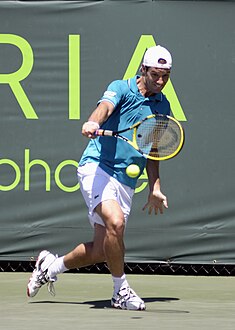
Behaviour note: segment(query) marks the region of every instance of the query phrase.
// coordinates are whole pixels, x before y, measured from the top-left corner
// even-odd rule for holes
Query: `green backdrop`
[[[170,82],[165,91],[171,102],[173,115],[182,121],[186,134],[186,143],[180,155],[173,159],[161,163],[162,190],[168,196],[169,208],[162,216],[150,216],[141,210],[149,194],[145,174],[139,179],[126,234],[127,261],[131,262],[228,263],[235,263],[235,195],[234,174],[235,162],[234,151],[235,95],[234,91],[235,39],[234,19],[235,3],[230,1],[55,1],[0,1],[0,229],[0,260],[29,260],[45,248],[59,254],[65,253],[82,241],[91,240],[92,231],[87,220],[87,211],[77,183],[76,166],[87,141],[81,134],[81,125],[87,118],[109,82],[137,73],[143,53],[151,44],[159,44],[167,47],[173,54],[173,68]]]

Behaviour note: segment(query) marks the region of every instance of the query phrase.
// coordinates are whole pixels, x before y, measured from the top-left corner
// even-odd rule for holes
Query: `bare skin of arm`
[[[85,122],[82,128],[82,134],[87,137],[90,138],[95,138],[94,134],[98,127],[99,126],[108,119],[108,118],[112,113],[114,111],[114,107],[112,103],[104,101],[102,101],[93,112],[89,118],[87,122]],[[97,126],[96,124],[97,122]]]

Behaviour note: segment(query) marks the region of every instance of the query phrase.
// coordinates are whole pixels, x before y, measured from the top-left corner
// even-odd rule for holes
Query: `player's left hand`
[[[160,214],[163,214],[163,210],[164,208],[168,208],[168,204],[167,197],[159,190],[157,191],[149,193],[148,202],[144,205],[143,210],[148,209],[148,214],[152,214],[152,212],[156,213],[154,214],[157,215],[159,210]]]

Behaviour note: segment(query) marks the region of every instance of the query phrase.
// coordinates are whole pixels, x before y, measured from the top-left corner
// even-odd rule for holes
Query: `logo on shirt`
[[[105,97],[115,97],[117,93],[112,91],[105,91],[104,94]]]

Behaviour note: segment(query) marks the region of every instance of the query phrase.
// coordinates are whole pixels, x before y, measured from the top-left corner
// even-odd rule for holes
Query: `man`
[[[137,310],[145,310],[144,301],[129,287],[124,271],[124,261],[125,249],[123,237],[131,207],[131,203],[138,177],[134,178],[128,177],[126,173],[127,166],[133,163],[138,165],[141,169],[140,176],[146,166],[149,183],[149,193],[148,200],[143,209],[148,209],[148,213],[163,213],[163,209],[168,207],[166,196],[161,192],[159,173],[159,162],[147,160],[131,146],[121,140],[111,137],[94,137],[97,129],[121,130],[154,113],[170,114],[170,105],[166,98],[161,91],[168,81],[172,64],[172,59],[169,51],[159,45],[146,50],[141,69],[141,76],[136,76],[128,80],[113,81],[109,86],[98,103],[98,105],[82,128],[82,134],[91,139],[81,158],[78,169],[78,176],[82,193],[88,208],[89,221],[94,229],[94,236],[93,241],[79,244],[75,249],[66,255],[59,258],[45,250],[40,253],[36,263],[36,267],[28,283],[27,292],[29,297],[35,296],[42,285],[48,282],[49,290],[53,293],[52,288],[58,274],[70,269],[79,268],[98,263],[106,262],[112,275],[114,291],[111,303],[114,308]]]

